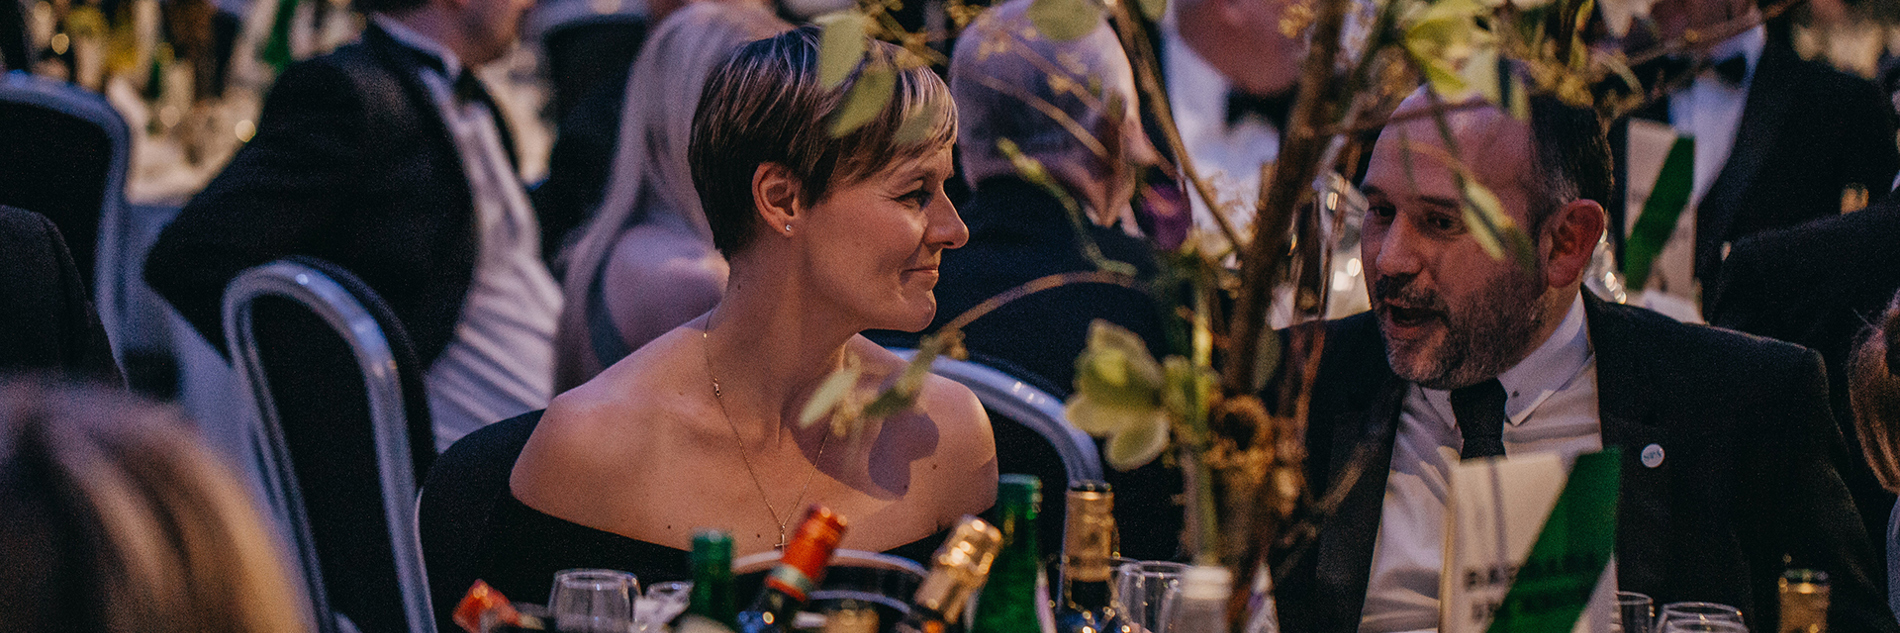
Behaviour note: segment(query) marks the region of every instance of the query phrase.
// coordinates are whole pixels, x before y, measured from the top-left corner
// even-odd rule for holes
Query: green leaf
[[[1133,470],[1151,462],[1167,448],[1169,436],[1169,425],[1164,414],[1157,410],[1150,413],[1146,419],[1126,425],[1110,437],[1104,452],[1105,459],[1111,467],[1123,471]]]
[[[934,125],[939,115],[939,106],[936,101],[926,101],[923,108],[918,108],[907,116],[894,135],[894,143],[901,146],[912,145],[925,141],[934,129]]]
[[[803,428],[829,416],[847,396],[858,380],[862,372],[861,367],[856,363],[848,363],[827,376],[804,406],[799,417],[799,426]]]
[[[1027,16],[1036,29],[1045,37],[1058,41],[1072,41],[1087,35],[1102,24],[1101,8],[1088,0],[1034,0],[1027,11]]]
[[[833,117],[830,133],[835,137],[844,136],[876,118],[889,103],[894,93],[895,75],[893,69],[886,65],[871,65],[864,68],[857,81],[846,94],[840,107]]]
[[[1143,14],[1148,20],[1155,21],[1159,21],[1165,15],[1167,4],[1167,0],[1139,0],[1138,4]]]
[[[1513,73],[1510,77],[1510,95],[1508,107],[1509,114],[1516,120],[1528,122],[1530,114],[1529,96],[1529,86],[1525,85],[1523,78]]]
[[[1459,74],[1468,87],[1475,89],[1488,103],[1503,105],[1505,89],[1501,82],[1509,75],[1499,72],[1499,52],[1495,46],[1482,46],[1474,50],[1470,57],[1465,60],[1463,68]]]
[[[821,85],[828,89],[835,88],[843,83],[864,57],[867,45],[865,16],[855,11],[842,11],[819,17],[816,21],[822,26],[819,54],[819,66]]]
[[[1487,254],[1494,259],[1502,259],[1504,255],[1501,239],[1501,226],[1512,222],[1505,216],[1500,202],[1496,196],[1474,178],[1466,177],[1463,180],[1463,191],[1466,203],[1464,207],[1464,221]]]

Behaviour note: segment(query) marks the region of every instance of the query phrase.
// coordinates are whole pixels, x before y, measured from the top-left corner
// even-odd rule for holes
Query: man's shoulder
[[[1683,323],[1645,308],[1597,301],[1590,315],[1592,343],[1597,352],[1600,372],[1621,370],[1634,365],[1643,365],[1645,375],[1663,379],[1686,377],[1699,382],[1727,382],[1741,386],[1761,380],[1789,379],[1806,369],[1819,367],[1816,353],[1798,345],[1718,327]]]

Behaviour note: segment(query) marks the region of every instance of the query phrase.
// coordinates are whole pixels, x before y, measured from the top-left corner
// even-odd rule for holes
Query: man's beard
[[[1387,360],[1395,373],[1406,380],[1431,389],[1449,390],[1467,386],[1498,376],[1529,354],[1534,337],[1546,319],[1540,300],[1544,289],[1538,282],[1543,275],[1514,269],[1492,280],[1483,290],[1462,306],[1449,306],[1436,290],[1414,286],[1415,276],[1381,277],[1373,285],[1374,306],[1383,318],[1388,310],[1385,300],[1392,299],[1405,306],[1435,311],[1445,333],[1437,345],[1402,350],[1385,331],[1386,319],[1380,319],[1381,332],[1387,343]]]

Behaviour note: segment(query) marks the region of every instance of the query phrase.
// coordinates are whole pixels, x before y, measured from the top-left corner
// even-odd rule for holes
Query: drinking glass
[[[555,617],[556,627],[562,632],[583,633],[627,633],[633,626],[633,599],[640,591],[636,576],[627,572],[597,569],[574,569],[557,572],[548,607]]]
[[[1652,633],[1655,629],[1655,620],[1654,603],[1651,597],[1641,593],[1625,591],[1618,591],[1616,596],[1618,607],[1618,621],[1623,633]]]
[[[1135,633],[1167,633],[1180,592],[1181,577],[1188,568],[1185,564],[1157,561],[1130,561],[1116,568],[1114,582],[1114,605]]]
[[[635,619],[640,631],[660,631],[664,624],[680,614],[689,606],[692,583],[688,581],[659,582],[646,588],[645,595],[637,600],[635,608]]]
[[[1663,633],[1672,633],[1671,626],[1676,623],[1685,622],[1699,623],[1714,622],[1731,624],[1740,627],[1744,626],[1741,612],[1736,608],[1728,605],[1706,602],[1678,602],[1664,605],[1656,628]],[[1724,631],[1698,629],[1686,629],[1679,633],[1727,633]]]
[[[1741,622],[1726,620],[1707,620],[1687,618],[1678,618],[1665,621],[1661,629],[1661,633],[1748,633],[1747,629]]]

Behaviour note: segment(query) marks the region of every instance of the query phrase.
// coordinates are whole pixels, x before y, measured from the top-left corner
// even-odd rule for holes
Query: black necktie
[[[1225,122],[1227,126],[1231,127],[1249,116],[1256,116],[1280,129],[1285,129],[1296,91],[1290,89],[1276,95],[1260,96],[1233,89],[1228,92],[1226,101]]]
[[[482,83],[470,68],[464,67],[453,77],[449,77],[445,62],[433,54],[420,50],[410,49],[415,53],[414,57],[423,65],[434,70],[446,79],[450,79],[452,93],[458,105],[474,102],[486,105],[492,113],[500,114],[497,107]]]
[[[1494,378],[1478,384],[1453,390],[1450,397],[1457,424],[1464,440],[1461,455],[1463,459],[1505,455],[1505,449],[1501,436],[1506,417],[1505,409],[1507,394],[1499,381]]]

